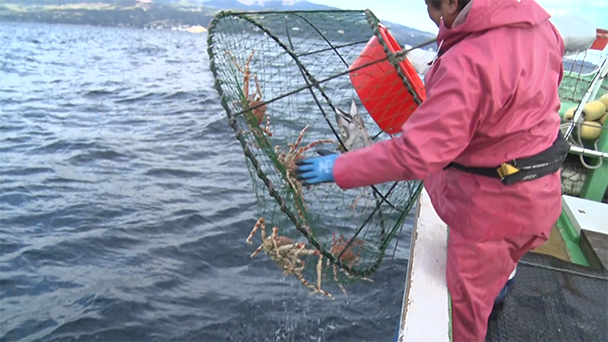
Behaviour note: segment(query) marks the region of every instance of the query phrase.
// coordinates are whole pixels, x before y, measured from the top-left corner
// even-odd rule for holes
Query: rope
[[[580,117],[578,121],[575,125],[577,134],[571,134],[567,140],[571,145],[576,146],[581,148],[585,148],[582,139],[581,131],[583,126],[592,126],[585,123],[584,118]],[[598,158],[597,157],[598,161],[597,165],[591,165],[586,162],[584,155],[579,155],[580,161],[583,166],[590,170],[598,169],[602,166],[603,162],[603,158]],[[560,129],[562,132],[570,127],[572,123],[570,122],[565,122],[560,125]],[[595,151],[599,151],[598,140],[600,139],[595,139],[594,144]],[[600,130],[608,130],[608,127],[602,126]]]
[[[608,277],[589,274],[584,273],[555,267],[543,265],[537,263],[520,260],[518,264],[531,267],[540,268],[557,272],[570,274],[583,277],[604,281],[608,281]]]

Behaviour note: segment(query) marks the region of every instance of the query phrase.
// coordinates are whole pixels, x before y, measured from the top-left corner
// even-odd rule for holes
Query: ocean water
[[[0,22],[0,341],[143,340],[250,341],[391,341],[399,317],[404,288],[412,217],[407,220],[396,248],[391,248],[381,267],[372,277],[374,283],[362,282],[346,286],[350,297],[346,298],[336,286],[327,288],[337,300],[311,294],[293,277],[286,277],[266,256],[249,258],[253,248],[244,241],[257,219],[255,195],[242,151],[229,126],[213,84],[206,49],[206,36],[174,31]]]

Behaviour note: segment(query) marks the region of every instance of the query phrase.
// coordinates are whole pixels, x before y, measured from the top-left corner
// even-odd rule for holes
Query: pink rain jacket
[[[465,22],[450,29],[441,25],[437,40],[441,47],[440,56],[426,75],[425,83],[427,98],[402,127],[402,134],[398,137],[341,155],[336,161],[333,173],[336,183],[343,189],[358,187],[392,181],[422,179],[438,214],[452,229],[465,230],[480,237],[491,238],[488,234],[508,235],[522,229],[541,228],[547,232],[556,221],[561,211],[561,189],[559,173],[537,179],[508,186],[503,185],[500,180],[471,174],[451,168],[443,169],[452,161],[468,166],[494,167],[509,160],[533,155],[551,146],[557,136],[560,120],[558,113],[560,105],[557,88],[562,76],[563,41],[549,20],[550,15],[532,0],[474,0]],[[479,227],[493,227],[490,231]]]

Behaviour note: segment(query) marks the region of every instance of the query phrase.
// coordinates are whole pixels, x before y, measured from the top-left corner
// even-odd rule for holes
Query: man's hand
[[[295,177],[304,186],[330,182],[334,182],[333,171],[334,164],[339,155],[334,153],[328,153],[325,150],[317,152],[323,156],[319,157],[315,157],[298,160],[296,163]]]

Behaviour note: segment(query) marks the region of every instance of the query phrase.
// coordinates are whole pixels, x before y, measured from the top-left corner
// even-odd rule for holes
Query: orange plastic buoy
[[[401,127],[409,118],[418,106],[413,96],[397,73],[397,69],[387,60],[372,63],[387,58],[385,51],[375,35],[369,41],[359,56],[349,68],[349,75],[352,83],[363,105],[379,127],[385,132],[391,134],[399,133]],[[402,73],[406,78],[418,98],[423,101],[426,96],[424,85],[413,66],[408,60],[404,59],[399,65]],[[379,30],[390,51],[394,53],[400,51],[401,47],[389,33],[385,26],[379,23]]]

